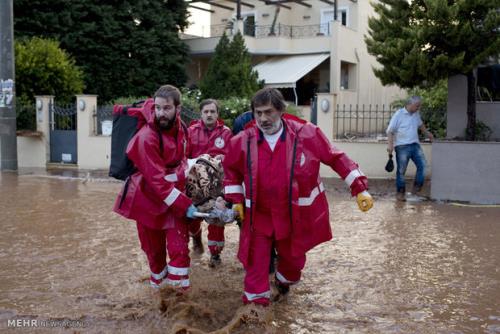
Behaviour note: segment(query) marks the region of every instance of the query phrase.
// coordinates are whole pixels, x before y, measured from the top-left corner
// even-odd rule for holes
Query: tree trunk
[[[474,141],[476,138],[475,127],[476,129],[476,103],[475,86],[476,88],[475,78],[473,70],[472,70],[466,74],[467,78],[467,119],[466,136],[466,140],[470,141]]]

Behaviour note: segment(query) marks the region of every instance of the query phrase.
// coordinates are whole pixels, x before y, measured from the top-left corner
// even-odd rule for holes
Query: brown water
[[[147,284],[148,270],[145,257],[140,249],[134,224],[110,211],[121,184],[104,180],[0,173],[0,332],[32,332],[34,327],[12,328],[14,321],[35,321],[37,332],[148,333],[500,333],[500,208],[462,207],[425,201],[398,203],[381,188],[372,190],[376,197],[375,207],[367,214],[361,213],[339,185],[333,182],[327,184],[334,235],[333,240],[310,251],[301,283],[294,287],[287,298],[276,303],[266,310],[241,308],[243,270],[235,257],[238,229],[235,225],[226,229],[226,248],[222,256],[223,265],[217,270],[208,268],[208,254],[192,256],[192,287],[188,295],[179,296],[168,289],[156,294]]]

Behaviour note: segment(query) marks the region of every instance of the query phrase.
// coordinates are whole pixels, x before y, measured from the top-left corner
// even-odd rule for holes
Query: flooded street
[[[291,289],[289,296],[269,307],[266,319],[259,322],[240,315],[243,270],[236,258],[238,227],[232,224],[226,228],[226,246],[222,256],[222,266],[215,270],[208,267],[209,254],[192,255],[191,292],[181,297],[170,291],[153,292],[148,283],[149,269],[138,240],[135,224],[113,213],[111,209],[121,184],[106,179],[78,178],[51,175],[0,173],[0,331],[9,333],[32,332],[34,327],[13,328],[14,320],[35,320],[36,332],[135,333],[488,333],[500,333],[500,208],[462,206],[424,201],[395,202],[388,186],[372,187],[376,206],[368,213],[360,212],[341,184],[335,181],[326,181],[334,239],[309,251],[302,281]],[[206,225],[203,241],[206,248]]]

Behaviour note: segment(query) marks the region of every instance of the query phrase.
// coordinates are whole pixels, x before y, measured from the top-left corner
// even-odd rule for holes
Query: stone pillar
[[[78,159],[81,160],[84,156],[84,149],[85,143],[88,143],[88,138],[95,135],[95,131],[100,124],[97,124],[97,118],[95,117],[97,110],[97,95],[76,95],[77,121],[77,141]]]
[[[41,139],[44,145],[43,146],[44,153],[45,159],[45,163],[50,162],[50,131],[51,127],[50,116],[50,105],[54,103],[54,96],[47,95],[45,96],[35,96],[36,114],[36,119],[37,131],[42,133]]]
[[[333,94],[325,93],[317,93],[317,124],[329,140],[333,140],[334,130],[334,110],[335,112],[334,98]]]

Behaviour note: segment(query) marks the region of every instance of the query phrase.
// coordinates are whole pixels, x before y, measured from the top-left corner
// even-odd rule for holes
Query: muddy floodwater
[[[463,206],[427,201],[395,202],[391,186],[374,183],[375,207],[368,213],[360,212],[342,184],[336,181],[326,181],[334,239],[308,252],[302,281],[292,288],[288,296],[264,310],[241,307],[243,270],[236,258],[238,227],[232,224],[226,228],[226,247],[222,255],[222,265],[216,269],[208,268],[209,254],[192,255],[191,290],[183,296],[169,290],[154,293],[148,284],[149,268],[140,247],[134,223],[110,211],[121,183],[101,178],[25,173],[0,173],[0,332],[141,333],[475,333],[500,333],[500,207]],[[206,225],[203,240],[206,248]]]

